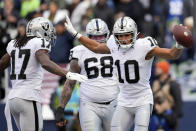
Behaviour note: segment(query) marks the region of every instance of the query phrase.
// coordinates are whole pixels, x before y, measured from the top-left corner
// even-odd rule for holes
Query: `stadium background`
[[[27,21],[35,17],[42,16],[50,19],[56,27],[57,33],[57,41],[50,54],[52,60],[60,65],[64,68],[67,68],[69,64],[69,50],[73,47],[79,44],[77,41],[73,40],[71,36],[66,32],[64,32],[63,21],[64,23],[65,13],[69,15],[74,26],[77,30],[85,35],[85,27],[89,20],[93,18],[101,18],[108,24],[111,34],[112,32],[112,28],[115,20],[120,17],[126,15],[131,17],[136,21],[141,37],[150,35],[158,41],[160,47],[166,47],[170,48],[175,44],[170,31],[174,24],[184,24],[192,31],[195,39],[196,39],[196,26],[194,26],[194,22],[196,19],[196,0],[55,0],[0,0],[0,58],[6,51],[6,47],[10,39],[13,39],[24,34],[25,26]],[[183,105],[183,116],[180,120],[179,127],[179,131],[195,131],[196,127],[194,123],[196,119],[196,46],[191,49],[184,49],[183,54],[178,60],[173,61],[169,61],[171,65],[171,71],[170,69],[171,76],[179,82],[181,86],[184,104]],[[60,78],[45,71],[42,89],[42,99],[44,123],[44,130],[50,131],[51,130],[56,130],[53,112],[51,108],[51,97],[59,85],[59,80]],[[3,112],[7,95],[11,87],[9,79],[9,68],[0,74],[0,98],[0,130],[5,131],[7,130]],[[152,75],[152,81],[153,79],[153,73]]]

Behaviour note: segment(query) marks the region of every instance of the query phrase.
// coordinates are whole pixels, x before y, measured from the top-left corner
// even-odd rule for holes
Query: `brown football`
[[[193,37],[191,31],[189,29],[182,25],[175,25],[172,32],[173,32],[173,34],[177,42],[185,47],[190,48],[193,46]]]

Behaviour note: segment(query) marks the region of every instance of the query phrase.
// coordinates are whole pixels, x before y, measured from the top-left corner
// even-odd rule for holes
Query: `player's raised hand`
[[[85,81],[89,79],[85,76],[83,75],[81,75],[77,73],[68,72],[66,76],[67,79],[72,80],[76,80],[80,82],[84,82]]]
[[[66,22],[64,24],[67,31],[72,34],[75,38],[79,39],[82,35],[75,30],[68,16],[66,14],[65,18]]]

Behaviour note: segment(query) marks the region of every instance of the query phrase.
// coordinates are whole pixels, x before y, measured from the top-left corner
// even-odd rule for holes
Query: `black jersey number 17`
[[[22,58],[23,54],[24,56],[24,58],[21,69],[20,70],[20,74],[18,74],[18,80],[19,79],[26,79],[26,74],[23,73],[25,72],[28,62],[29,62],[30,54],[30,49],[21,49],[19,50],[19,54],[20,55],[16,56],[16,50],[12,50],[11,55],[12,61],[11,66],[12,68],[10,78],[12,80],[16,80],[16,76],[17,74],[15,74],[15,66],[16,60],[15,62],[16,58],[15,60],[16,57],[21,58]]]

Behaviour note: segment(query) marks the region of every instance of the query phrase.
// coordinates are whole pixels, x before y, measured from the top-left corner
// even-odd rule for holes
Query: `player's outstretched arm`
[[[176,42],[176,46],[175,46],[171,49],[165,48],[161,48],[157,46],[158,47],[156,47],[147,54],[147,57],[150,57],[155,56],[161,58],[171,59],[175,59],[179,58],[182,53],[182,51],[183,47],[177,43]]]
[[[66,30],[74,36],[74,38],[77,38],[81,44],[82,44],[92,51],[96,53],[109,54],[110,52],[109,48],[105,45],[107,44],[102,44],[98,42],[97,42],[94,40],[90,39],[87,37],[83,36],[75,30],[68,16],[66,14],[66,21],[64,25],[65,25]]]
[[[63,69],[55,63],[52,61],[50,59],[48,55],[48,51],[46,50],[40,49],[42,50],[38,50],[35,55],[36,55],[37,60],[38,60],[44,69],[54,74],[58,75],[62,77],[66,77],[68,79],[72,80],[76,80],[80,82],[82,82],[88,79],[86,78],[88,77],[75,73],[69,72]]]
[[[1,72],[6,68],[9,66],[10,62],[10,57],[8,53],[6,53],[0,60],[0,72]]]
[[[74,88],[76,81],[72,80],[66,80],[65,84],[64,85],[63,92],[62,90],[60,101],[59,106],[56,111],[55,117],[57,126],[61,126],[60,127],[65,125],[66,123],[65,119],[64,118],[64,110],[65,106],[68,102],[70,98]],[[70,70],[71,72],[80,73],[80,69],[81,70],[78,64],[78,61],[76,60],[72,60],[70,63]]]

